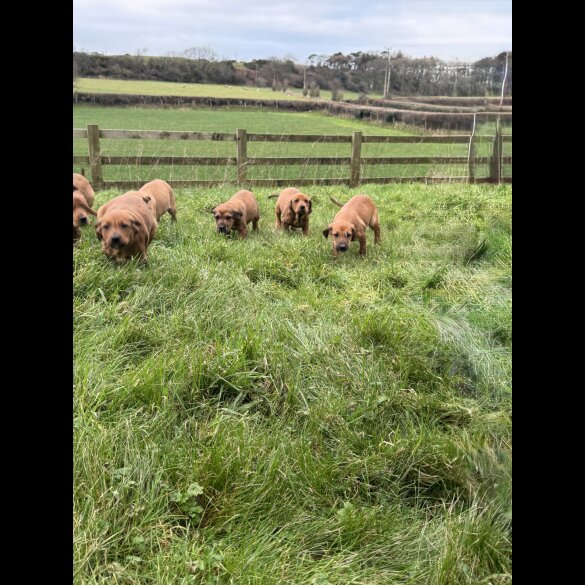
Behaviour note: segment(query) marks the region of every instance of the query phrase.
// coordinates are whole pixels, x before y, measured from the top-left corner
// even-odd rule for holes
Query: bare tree
[[[216,53],[209,46],[205,47],[197,46],[199,47],[192,47],[188,48],[183,51],[183,55],[190,59],[197,60],[216,61],[217,57]]]

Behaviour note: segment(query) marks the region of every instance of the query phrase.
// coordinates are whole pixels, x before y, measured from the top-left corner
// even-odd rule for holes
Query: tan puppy
[[[302,228],[303,235],[308,235],[309,221],[309,215],[312,211],[312,203],[311,199],[296,188],[285,188],[278,196],[275,209],[276,219],[276,229],[282,228],[286,231],[295,228]],[[271,195],[269,198],[275,197],[277,195]]]
[[[252,222],[254,231],[258,231],[259,211],[257,202],[252,192],[245,190],[240,190],[226,202],[215,207],[211,210],[215,218],[217,230],[220,233],[228,234],[232,231],[238,231],[241,237],[247,237],[247,223]]]
[[[364,195],[355,195],[344,205],[330,197],[332,202],[341,207],[331,223],[323,232],[324,237],[332,236],[333,244],[333,254],[336,258],[339,252],[344,252],[348,250],[351,242],[356,239],[360,242],[359,254],[363,256],[366,252],[366,227],[370,227],[374,231],[376,244],[381,243],[379,216],[378,211],[372,199]]]
[[[86,199],[83,195],[81,191],[75,190],[73,192],[73,240],[75,241],[79,240],[81,233],[80,227],[88,224],[88,217],[90,214],[96,216],[97,214],[89,205]]]
[[[146,184],[139,189],[139,193],[144,194],[144,200],[158,222],[163,215],[167,212],[171,215],[172,220],[176,222],[176,205],[173,191],[169,184],[162,180],[156,179]]]
[[[142,194],[136,191],[130,191],[111,200],[99,208],[97,213],[96,234],[97,238],[103,242],[102,249],[106,256],[112,257],[119,262],[134,256],[140,256],[142,261],[147,262],[147,248],[152,240],[158,224],[147,205],[142,198]]]
[[[84,197],[89,207],[93,206],[94,196],[94,191],[91,185],[87,179],[81,174],[73,173],[73,191],[79,191]]]
[[[80,227],[87,224],[89,214],[96,215],[96,213],[91,207],[94,200],[94,191],[87,179],[82,174],[73,173],[73,243],[80,239],[81,233]]]

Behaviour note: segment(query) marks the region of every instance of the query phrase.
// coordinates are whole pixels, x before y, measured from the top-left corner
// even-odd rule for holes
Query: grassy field
[[[74,583],[141,584],[376,584],[442,585],[511,583],[511,186],[399,185],[363,187],[379,204],[383,243],[376,247],[369,232],[367,257],[357,256],[357,243],[335,261],[321,232],[338,210],[327,200],[330,194],[344,201],[357,192],[344,188],[306,188],[315,201],[309,238],[275,232],[271,190],[256,191],[261,210],[260,232],[244,240],[217,235],[209,208],[233,194],[233,189],[177,190],[178,224],[165,217],[149,250],[149,266],[114,265],[104,258],[91,226],[86,228],[74,255]],[[117,192],[98,192],[96,208]]]
[[[119,80],[100,78],[78,78],[75,90],[82,92],[99,93],[113,93],[151,95],[164,95],[243,98],[254,99],[301,100],[316,99],[302,96],[302,89],[290,88],[285,92],[279,91],[274,91],[270,88],[260,88],[235,85],[163,82],[157,81],[127,80]],[[343,99],[357,99],[360,94],[344,90]],[[331,91],[322,89],[320,100],[331,100]],[[381,94],[370,94],[371,98],[382,98]]]
[[[181,130],[211,132],[234,132],[238,128],[245,128],[251,133],[314,134],[338,134],[351,135],[351,131],[362,131],[364,135],[404,135],[421,134],[420,130],[404,127],[382,127],[359,120],[341,118],[314,112],[303,113],[270,111],[247,108],[243,109],[137,108],[82,106],[74,106],[74,128],[85,128],[87,124],[96,124],[104,129],[153,130]],[[233,142],[143,140],[101,140],[104,156],[120,155],[235,157],[236,147]],[[104,166],[105,180],[149,180],[153,178],[207,180],[234,180],[236,172],[235,166],[172,166],[155,164],[150,166]],[[351,144],[252,142],[248,146],[248,157],[293,156],[297,157],[336,156],[350,157]],[[445,144],[364,144],[361,156],[467,156],[468,148],[466,144],[449,145]],[[349,166],[304,165],[294,166],[271,165],[250,167],[247,174],[251,178],[339,178],[349,176]],[[428,165],[364,165],[362,177],[391,176],[467,176],[467,165]],[[87,139],[74,139],[74,154],[87,155]],[[490,145],[485,141],[478,145],[477,156],[488,156]],[[477,176],[488,175],[487,165],[479,165]],[[505,156],[511,154],[511,143],[505,143]],[[482,133],[488,132],[488,128],[481,128]],[[73,172],[79,172],[79,164]]]

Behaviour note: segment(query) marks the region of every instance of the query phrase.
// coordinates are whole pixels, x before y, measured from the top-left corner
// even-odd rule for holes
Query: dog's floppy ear
[[[234,217],[238,219],[242,217],[242,212],[238,211],[234,211],[231,213],[235,216]]]
[[[323,230],[323,234],[326,239],[330,234],[330,226],[329,226]]]
[[[309,209],[308,208],[308,213],[309,215],[312,211],[312,200],[310,199],[306,200],[308,201],[308,205]]]
[[[136,219],[132,219],[131,222],[132,227],[135,234],[138,234],[140,228],[143,228],[144,231],[144,224],[140,221]]]
[[[210,213],[215,214],[215,210],[217,206],[215,206],[209,210]]]
[[[96,232],[97,239],[101,241],[103,238],[102,234],[102,230],[101,221],[98,221],[95,226],[95,234]]]
[[[355,229],[352,225],[352,236],[351,241],[354,241],[356,237],[356,234]]]

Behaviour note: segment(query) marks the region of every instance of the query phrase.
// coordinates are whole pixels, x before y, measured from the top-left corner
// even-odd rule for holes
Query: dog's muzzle
[[[228,232],[228,230],[226,226],[224,225],[220,225],[222,226],[218,226],[218,232],[225,234],[229,233]]]
[[[122,247],[121,238],[120,236],[112,236],[110,239],[110,246],[116,249],[118,249]]]
[[[349,246],[346,244],[342,244],[344,243],[340,244],[339,244],[336,249],[341,252],[345,252],[348,250]]]
[[[88,218],[85,216],[80,216],[79,219],[80,224],[85,225],[88,223]]]

